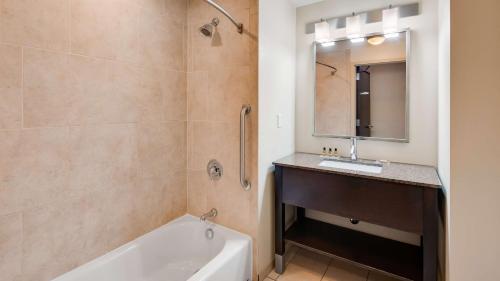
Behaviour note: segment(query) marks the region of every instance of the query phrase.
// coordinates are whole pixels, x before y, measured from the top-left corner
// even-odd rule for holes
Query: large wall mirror
[[[405,31],[387,36],[380,34],[373,34],[361,39],[353,40],[342,40],[315,45],[315,114],[314,135],[320,137],[330,137],[372,139],[405,142],[409,142],[408,113],[409,94],[408,85],[408,67],[410,32]]]

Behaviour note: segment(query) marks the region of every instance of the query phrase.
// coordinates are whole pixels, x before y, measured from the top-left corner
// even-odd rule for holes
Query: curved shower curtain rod
[[[222,7],[218,4],[216,3],[212,0],[204,0],[218,10],[228,18],[237,28],[238,33],[242,33],[243,31],[243,24],[238,22]]]
[[[336,67],[323,63],[322,63],[318,61],[315,62],[318,64],[332,69],[334,70],[330,72],[332,73],[330,74],[335,75],[338,70]]]

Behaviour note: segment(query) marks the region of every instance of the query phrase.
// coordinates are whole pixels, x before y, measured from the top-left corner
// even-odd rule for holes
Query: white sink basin
[[[319,166],[324,167],[326,167],[338,169],[351,170],[370,173],[377,173],[377,174],[382,172],[382,166],[380,165],[370,164],[366,164],[349,162],[330,160],[323,160],[319,165]]]

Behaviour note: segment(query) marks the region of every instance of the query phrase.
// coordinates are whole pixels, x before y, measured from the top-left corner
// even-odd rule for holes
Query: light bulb
[[[357,37],[359,38],[354,38],[350,40],[352,43],[360,43],[365,41],[365,38],[363,37]]]
[[[336,43],[333,41],[329,42],[327,42],[321,43],[322,48],[323,47],[327,47],[334,46]]]
[[[387,38],[395,38],[399,37],[399,33],[387,33],[389,34],[384,34],[384,37]]]
[[[368,38],[367,42],[372,45],[380,45],[385,41],[385,37],[383,36],[373,36],[369,38]]]

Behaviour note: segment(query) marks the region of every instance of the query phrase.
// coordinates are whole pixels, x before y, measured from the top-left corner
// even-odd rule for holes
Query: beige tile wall
[[[231,22],[202,0],[189,0],[188,15],[188,91],[188,212],[194,215],[199,215],[215,207],[219,212],[216,222],[248,234],[256,240],[257,230],[257,159],[256,155],[257,137],[257,40],[258,17],[257,0],[221,0],[217,2],[222,5],[238,20],[244,24],[244,34],[237,33],[236,28]],[[249,104],[253,107],[248,120],[249,133],[247,141],[247,172],[253,184],[251,191],[244,191],[239,182],[239,116],[242,104]],[[209,179],[205,169],[209,159],[218,159],[224,167],[224,174],[221,180],[214,182]],[[210,22],[215,16],[221,20],[213,39],[201,35],[198,30],[200,26]]]
[[[228,20],[201,0],[111,0],[107,1],[87,0],[0,0],[0,183],[0,275],[6,280],[48,280],[104,253],[186,212],[197,215],[213,207],[220,209],[217,222],[256,237],[257,58],[257,0],[228,0],[219,2],[246,25],[244,34],[238,34]],[[251,104],[253,109],[249,119],[248,154],[248,173],[255,187],[249,192],[243,191],[239,184],[239,114],[242,104]],[[225,169],[224,178],[218,182],[211,182],[206,175],[205,166],[212,157],[221,161]],[[197,28],[217,16],[220,20],[217,43],[200,35]]]
[[[320,134],[331,135],[352,136],[356,134],[355,122],[356,114],[353,109],[356,107],[353,97],[351,75],[353,75],[350,65],[351,63],[351,50],[337,50],[339,51],[321,52],[316,52],[318,62],[334,66],[337,70],[333,76],[331,69],[318,64],[316,66],[316,75],[315,79],[316,83],[314,110],[315,117],[314,124],[315,133]]]
[[[187,79],[186,75],[187,55],[187,0],[0,0],[0,280],[5,281],[47,281],[187,212]],[[215,86],[233,78],[228,72]],[[243,68],[235,74],[238,79],[250,70]]]

